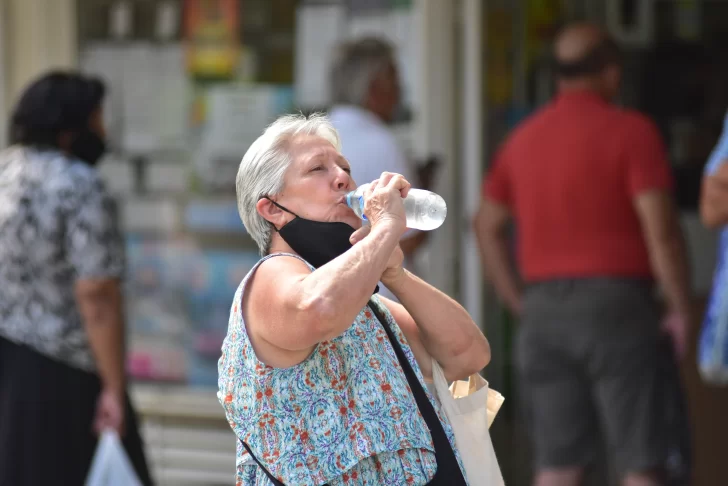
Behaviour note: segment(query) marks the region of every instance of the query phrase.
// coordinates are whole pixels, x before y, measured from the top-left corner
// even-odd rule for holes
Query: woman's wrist
[[[376,241],[377,251],[385,252],[387,256],[392,252],[399,243],[400,236],[396,230],[396,225],[389,222],[383,222],[373,225],[371,231],[367,237],[372,239],[375,243]]]
[[[126,389],[126,380],[125,376],[116,376],[117,374],[115,372],[113,377],[102,377],[101,380],[102,384],[102,388],[120,396],[124,396]]]
[[[403,267],[399,267],[396,269],[389,269],[382,274],[381,282],[391,291],[396,294],[398,290],[405,282],[408,278],[409,273]]]
[[[398,242],[401,238],[407,228],[403,222],[397,218],[393,217],[383,217],[372,223],[372,233],[377,232],[384,234]]]

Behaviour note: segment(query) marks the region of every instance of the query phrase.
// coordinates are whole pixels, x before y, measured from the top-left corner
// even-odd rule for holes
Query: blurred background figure
[[[671,194],[673,182],[663,142],[653,122],[638,113],[616,107],[610,102],[618,93],[622,73],[620,53],[615,43],[601,29],[589,24],[575,24],[564,29],[555,42],[555,67],[558,78],[558,96],[519,126],[503,144],[484,183],[483,201],[475,222],[484,266],[500,297],[521,320],[515,352],[535,457],[535,485],[565,486],[580,484],[587,468],[597,460],[601,428],[622,485],[682,484],[689,476],[688,438],[675,357],[685,352],[687,329],[692,324],[688,266],[683,238]],[[507,232],[510,219],[515,222],[520,274],[525,283],[523,289],[509,259]],[[654,298],[654,279],[660,284],[667,301],[667,312],[663,314]]]
[[[698,363],[702,377],[709,385],[725,385],[728,366],[724,350],[727,345],[725,333],[719,328],[725,323],[725,308],[723,304],[728,283],[728,266],[725,261],[728,256],[728,187],[728,116],[727,114],[722,134],[706,164],[703,177],[700,204],[701,221],[708,229],[720,229],[720,234],[713,282],[713,286],[702,324],[698,355]]]
[[[415,166],[407,157],[396,138],[387,125],[393,121],[400,103],[400,82],[393,47],[384,40],[374,37],[369,37],[342,44],[333,60],[331,75],[332,100],[334,104],[330,111],[330,120],[338,132],[342,143],[342,153],[351,165],[353,178],[357,184],[364,184],[379,178],[384,171],[401,174],[415,187],[428,189],[431,184],[435,163],[431,162],[418,171]],[[427,233],[410,229],[402,238],[401,247],[405,255],[406,267],[412,270],[414,253],[427,241]],[[385,291],[384,295],[390,298],[395,297],[389,292]]]
[[[700,205],[701,220],[707,228],[719,228],[728,224],[728,113],[726,119],[721,137],[706,165],[703,180]],[[724,230],[724,235],[728,233]]]
[[[124,330],[121,283],[124,272],[124,253],[115,207],[94,167],[106,150],[102,111],[105,88],[101,81],[71,73],[53,72],[42,77],[25,89],[11,115],[9,137],[12,145],[0,154],[0,361],[0,486],[31,486],[49,484],[76,486],[84,483],[101,429],[112,428],[119,432],[136,471],[145,485],[151,484],[134,413],[126,394]]]

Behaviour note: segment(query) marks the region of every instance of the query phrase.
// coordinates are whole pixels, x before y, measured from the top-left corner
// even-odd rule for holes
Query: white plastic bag
[[[489,433],[489,426],[503,401],[503,397],[499,393],[489,389],[488,384],[480,375],[474,376],[468,381],[455,382],[450,390],[443,372],[439,364],[433,359],[433,378],[439,401],[453,429],[456,444],[462,460],[469,486],[505,486]]]
[[[86,482],[86,486],[142,486],[141,482],[136,474],[117,433],[110,429],[103,432],[98,443],[97,447]]]

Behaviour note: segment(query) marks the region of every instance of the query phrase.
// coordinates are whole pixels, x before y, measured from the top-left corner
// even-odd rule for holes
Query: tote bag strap
[[[433,380],[435,388],[442,406],[450,408],[454,400],[449,389],[447,380],[441,367],[436,359],[432,358],[432,368]]]

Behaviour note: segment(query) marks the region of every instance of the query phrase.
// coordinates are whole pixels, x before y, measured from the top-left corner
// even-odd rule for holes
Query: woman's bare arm
[[[464,308],[454,300],[409,272],[405,271],[397,279],[383,282],[400,299],[401,305],[386,299],[382,299],[405,334],[424,374],[431,376],[430,356],[435,358],[442,367],[447,380],[462,379],[484,368],[490,360],[490,347],[487,340]]]

